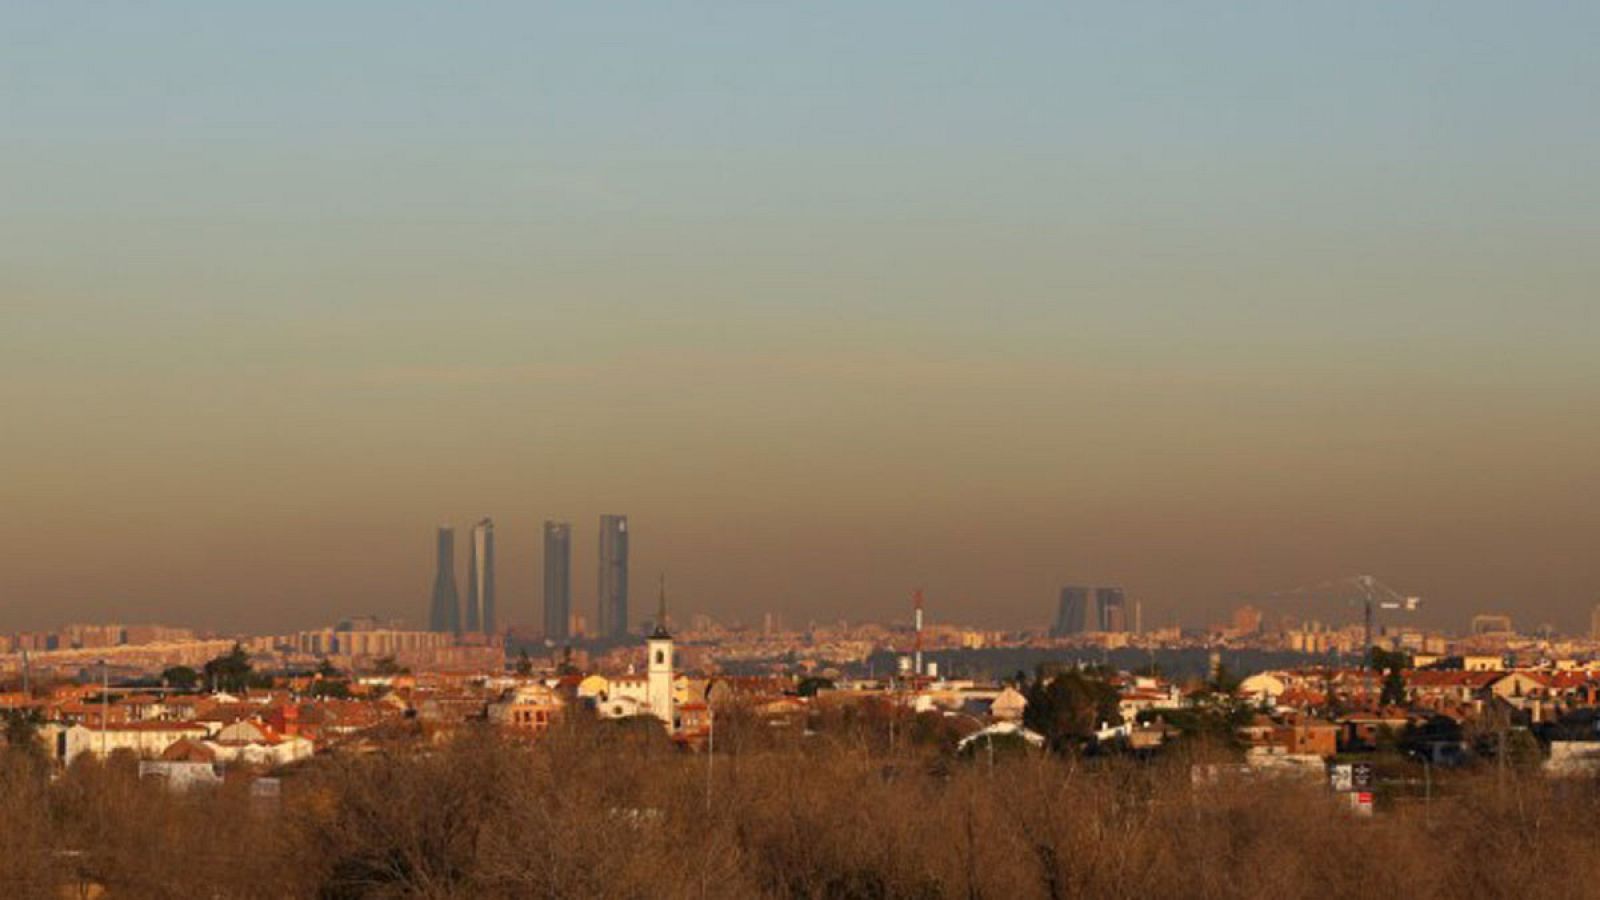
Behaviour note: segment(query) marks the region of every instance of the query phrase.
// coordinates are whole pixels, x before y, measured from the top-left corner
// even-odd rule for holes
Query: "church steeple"
[[[647,662],[647,678],[646,695],[650,713],[662,721],[669,733],[676,733],[674,653],[673,641],[666,624],[667,617],[664,574],[661,579],[657,614],[653,632],[649,636],[646,644]]]
[[[667,604],[665,590],[665,578],[663,573],[660,577],[659,585],[658,610],[655,620],[655,627],[650,637],[654,640],[670,640],[671,636],[666,626],[667,620]]]

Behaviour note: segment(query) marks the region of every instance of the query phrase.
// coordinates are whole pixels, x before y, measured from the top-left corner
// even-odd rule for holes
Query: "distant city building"
[[[1114,633],[1126,632],[1128,628],[1128,621],[1125,595],[1123,589],[1116,587],[1100,587],[1095,589],[1095,603],[1099,613],[1099,631]]]
[[[77,648],[113,647],[125,643],[125,631],[121,624],[69,624],[61,629],[60,635],[65,646]]]
[[[1592,640],[1600,641],[1600,605],[1596,605],[1591,612],[1590,636]]]
[[[547,640],[559,642],[570,640],[571,635],[571,582],[570,573],[571,553],[570,526],[567,522],[545,521],[544,526],[544,634]]]
[[[1090,595],[1090,588],[1082,586],[1065,586],[1060,591],[1056,622],[1053,632],[1055,636],[1063,636],[1081,634],[1088,630],[1091,617],[1089,613]]]
[[[1494,635],[1508,635],[1514,633],[1510,616],[1500,614],[1480,614],[1474,616],[1471,621],[1471,634],[1475,636]]]
[[[454,572],[454,528],[442,525],[437,532],[437,550],[436,573],[430,610],[430,631],[460,634],[461,630],[460,607]]]
[[[1232,629],[1241,634],[1254,634],[1261,630],[1263,615],[1259,608],[1246,604],[1235,609],[1232,614]]]
[[[629,543],[628,524],[626,515],[602,515],[600,521],[597,597],[598,602],[597,615],[598,637],[617,639],[628,634],[628,565]]]
[[[333,627],[335,632],[368,632],[387,629],[395,629],[399,627],[392,623],[371,615],[355,616],[342,620]]]
[[[495,567],[494,530],[492,519],[484,518],[472,529],[468,576],[468,597],[466,615],[466,630],[471,632],[496,633],[497,621],[495,605]]]

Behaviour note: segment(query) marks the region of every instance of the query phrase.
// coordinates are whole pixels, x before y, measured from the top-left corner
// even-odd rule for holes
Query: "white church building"
[[[666,604],[663,583],[655,625],[646,642],[646,671],[644,675],[630,674],[606,677],[592,675],[591,698],[599,717],[610,719],[626,718],[638,715],[651,715],[663,722],[669,734],[677,732],[677,711],[678,697],[686,688],[684,680],[675,674],[675,651],[672,637],[666,626]]]
[[[661,583],[658,610],[654,628],[647,640],[646,711],[660,719],[671,734],[676,728],[674,685],[674,651],[673,640],[667,628],[666,601],[663,576]]]

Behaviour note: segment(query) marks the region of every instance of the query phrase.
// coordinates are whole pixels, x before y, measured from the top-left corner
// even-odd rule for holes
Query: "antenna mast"
[[[923,672],[922,638],[923,626],[923,592],[920,588],[915,590],[913,594],[914,604],[914,657],[913,669],[916,677],[922,676]]]

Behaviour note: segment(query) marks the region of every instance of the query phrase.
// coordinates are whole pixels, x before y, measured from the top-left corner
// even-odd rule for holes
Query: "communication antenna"
[[[914,677],[920,677],[923,673],[922,637],[923,627],[923,608],[924,598],[922,589],[918,588],[913,592],[914,606],[914,640],[913,667]]]

